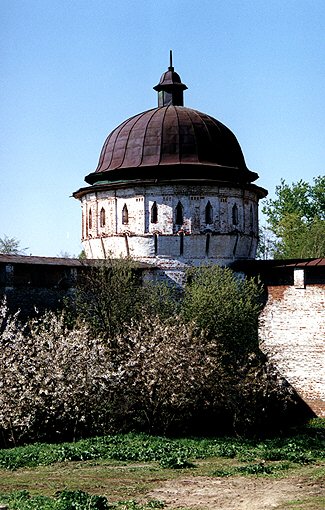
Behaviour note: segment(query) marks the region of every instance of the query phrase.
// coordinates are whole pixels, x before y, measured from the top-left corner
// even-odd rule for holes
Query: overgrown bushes
[[[10,317],[4,302],[0,309],[0,426],[3,446],[38,440],[68,440],[90,435],[133,430],[169,434],[196,433],[250,433],[282,426],[295,399],[293,393],[259,352],[257,342],[257,320],[261,305],[259,286],[252,281],[236,279],[230,270],[213,267],[192,271],[182,298],[163,286],[141,286],[128,261],[100,266],[97,274],[90,272],[78,292],[73,310],[58,314],[48,313],[21,326],[18,315]]]

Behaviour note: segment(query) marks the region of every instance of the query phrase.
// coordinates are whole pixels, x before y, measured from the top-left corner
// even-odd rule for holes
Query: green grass
[[[104,510],[108,508],[120,510],[146,510],[152,508],[163,508],[163,503],[156,500],[146,500],[146,494],[167,480],[177,480],[184,476],[228,477],[232,476],[275,477],[302,476],[318,483],[325,474],[325,420],[317,420],[287,436],[270,439],[214,438],[187,438],[173,439],[142,434],[128,434],[93,438],[72,443],[54,444],[35,444],[0,451],[0,502],[6,503],[10,510]],[[317,509],[323,506],[309,498],[302,503],[295,501],[290,503],[290,508]]]
[[[106,497],[93,495],[87,493],[83,491],[69,491],[65,490],[56,494],[54,497],[40,496],[31,496],[28,491],[18,491],[14,492],[10,495],[2,497],[2,501],[12,510],[107,510],[111,509],[122,510],[139,510],[160,509],[164,507],[164,504],[158,500],[151,500],[144,504],[139,503],[134,500],[121,501],[114,503],[109,503]]]
[[[282,506],[278,507],[278,510],[316,510],[325,508],[325,497],[321,496],[316,496],[305,499],[294,500],[286,502],[285,506]]]
[[[172,439],[141,434],[114,435],[83,440],[73,443],[51,444],[43,444],[39,443],[10,449],[0,450],[0,468],[15,470],[24,467],[32,467],[49,465],[58,462],[96,460],[110,460],[144,462],[158,461],[163,467],[188,467],[189,460],[202,459],[213,457],[236,458],[245,462],[253,462],[261,460],[270,461],[286,461],[299,464],[309,464],[325,458],[325,430],[323,426],[324,420],[319,420],[287,437],[261,440],[229,437],[215,438],[190,438]]]

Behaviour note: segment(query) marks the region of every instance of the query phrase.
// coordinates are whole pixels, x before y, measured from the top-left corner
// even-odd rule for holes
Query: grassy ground
[[[174,489],[186,479],[189,483],[210,485],[213,493],[213,484],[236,484],[236,491],[240,491],[241,483],[243,492],[252,479],[268,483],[267,489],[270,494],[272,480],[276,483],[287,481],[298,487],[296,496],[275,507],[284,510],[319,510],[324,508],[325,498],[318,489],[325,477],[325,447],[323,423],[319,420],[310,426],[287,437],[261,441],[230,438],[204,439],[170,439],[131,434],[86,440],[71,444],[49,445],[37,444],[9,450],[0,450],[0,502],[7,504],[9,509],[22,510],[105,510],[109,508],[127,509],[174,508],[166,499],[155,496],[155,491],[171,484]],[[208,506],[188,506],[192,508],[215,508],[207,502]],[[176,490],[177,505],[182,504],[182,499],[178,499]],[[224,505],[219,508],[232,508]]]

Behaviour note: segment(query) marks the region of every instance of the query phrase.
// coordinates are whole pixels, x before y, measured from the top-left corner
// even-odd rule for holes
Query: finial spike
[[[180,76],[174,71],[172,55],[172,50],[170,50],[170,65],[167,71],[163,73],[158,84],[154,88],[158,93],[158,107],[169,106],[169,105],[180,106],[184,105],[183,97],[183,93],[187,88],[187,86],[181,82]]]

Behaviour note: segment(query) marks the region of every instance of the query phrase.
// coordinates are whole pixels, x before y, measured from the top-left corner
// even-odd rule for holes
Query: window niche
[[[250,204],[249,220],[249,227],[252,232],[254,225],[254,219],[253,206],[251,205]]]
[[[155,200],[151,208],[150,215],[150,219],[151,223],[157,223],[158,221],[158,209],[156,201]]]
[[[175,224],[179,226],[183,225],[184,221],[183,207],[180,201],[179,201],[176,207],[175,214]]]
[[[237,204],[234,204],[233,208],[232,206],[232,222],[234,226],[237,226],[238,224],[238,209]]]
[[[205,223],[208,225],[213,223],[213,209],[211,204],[210,201],[208,201],[205,208]]]
[[[210,247],[210,234],[208,234],[207,233],[206,238],[205,254],[208,258],[209,255]]]
[[[124,204],[122,211],[122,223],[123,225],[127,225],[129,222],[129,218],[128,209],[126,204]]]
[[[158,253],[158,235],[156,234],[154,234],[154,252],[156,256]]]
[[[89,209],[88,216],[88,228],[91,229],[92,229],[92,211],[93,210]]]
[[[105,227],[106,223],[106,213],[104,207],[102,207],[100,211],[100,226],[101,228]]]
[[[180,256],[183,256],[184,254],[184,234],[182,231],[179,235],[180,239]]]

